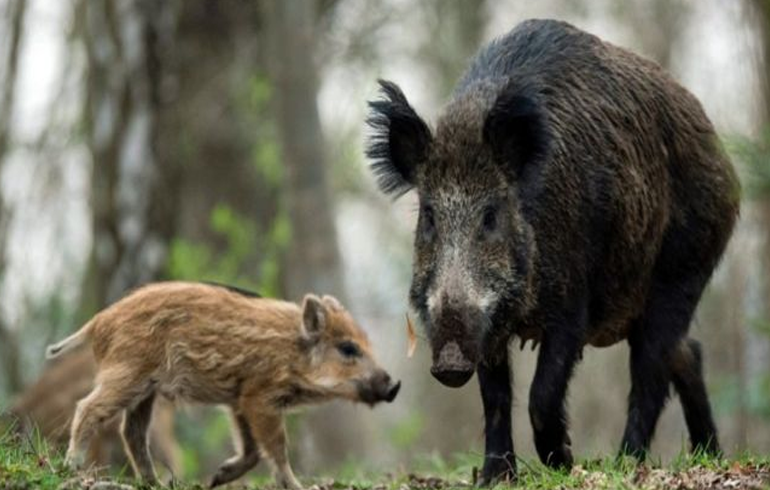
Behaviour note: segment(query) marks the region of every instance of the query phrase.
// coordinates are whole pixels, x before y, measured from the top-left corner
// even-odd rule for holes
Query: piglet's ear
[[[483,129],[483,136],[485,143],[489,145],[499,162],[503,163],[512,170],[514,178],[519,178],[529,165],[547,156],[549,144],[549,134],[545,116],[542,109],[533,97],[523,95],[514,88],[508,88],[501,93],[486,118]]]
[[[391,81],[379,80],[383,99],[369,102],[370,112],[366,123],[374,130],[369,139],[366,153],[368,158],[372,160],[371,168],[377,179],[380,189],[385,193],[399,197],[416,185],[415,178],[417,166],[426,160],[432,138],[429,128],[410,105],[400,88]]]
[[[340,302],[336,297],[329,295],[324,295],[322,298],[323,303],[329,308],[334,311],[341,311],[345,309]]]
[[[310,337],[319,335],[325,327],[326,323],[326,309],[321,300],[315,295],[309,294],[304,297],[302,308],[302,319],[304,332],[306,336]]]

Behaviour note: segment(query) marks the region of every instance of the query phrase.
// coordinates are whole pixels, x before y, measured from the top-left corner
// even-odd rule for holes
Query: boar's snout
[[[433,356],[433,364],[431,368],[431,374],[444,385],[452,388],[460,387],[467,383],[474,373],[479,356],[481,334],[486,330],[489,320],[480,308],[465,301],[452,300],[450,295],[436,308],[431,312],[433,318],[430,333]]]
[[[456,342],[450,341],[445,344],[441,349],[430,370],[431,374],[440,382],[446,386],[451,387],[460,387],[467,383],[474,373],[475,367],[473,363],[467,359]]]
[[[389,374],[384,371],[381,371],[372,376],[368,382],[359,384],[359,396],[362,402],[372,405],[384,401],[390,403],[395,399],[400,389],[401,381],[393,382]]]

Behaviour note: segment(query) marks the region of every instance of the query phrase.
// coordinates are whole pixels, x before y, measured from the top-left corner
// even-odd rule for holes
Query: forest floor
[[[674,489],[686,490],[707,489],[770,489],[770,458],[749,456],[731,460],[716,460],[698,456],[684,455],[667,465],[640,465],[628,460],[611,459],[579,462],[569,472],[549,470],[540,464],[519,460],[519,479],[511,485],[498,485],[498,489],[507,488],[544,490],[549,489],[616,489],[641,490]],[[97,477],[86,474],[74,474],[64,466],[61,455],[52,453],[44,443],[32,437],[0,434],[0,490],[153,490],[127,477]],[[454,466],[448,465],[428,471],[423,474],[379,474],[336,479],[328,478],[312,479],[302,478],[309,488],[315,490],[439,490],[473,488],[476,468],[468,461]],[[247,484],[237,483],[224,488],[239,490],[258,488],[274,488],[267,480],[253,481]],[[200,490],[208,487],[200,483],[174,482],[169,488],[180,490]]]

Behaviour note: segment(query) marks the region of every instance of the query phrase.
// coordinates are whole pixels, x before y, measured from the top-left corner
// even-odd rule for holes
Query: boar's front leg
[[[571,443],[567,431],[567,417],[564,404],[568,383],[576,363],[579,359],[582,349],[585,324],[585,315],[565,315],[562,320],[545,326],[535,374],[530,391],[529,410],[537,452],[542,462],[552,467],[571,467],[573,459],[570,447]]]
[[[483,468],[479,484],[483,486],[492,485],[497,481],[516,479],[516,464],[511,432],[511,406],[512,392],[507,349],[502,355],[494,356],[492,361],[481,362],[478,366],[478,378],[484,407],[485,425],[485,455]]]

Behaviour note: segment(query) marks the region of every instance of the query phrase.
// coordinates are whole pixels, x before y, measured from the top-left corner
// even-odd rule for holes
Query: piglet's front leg
[[[511,481],[516,479],[517,473],[516,463],[511,432],[511,406],[512,392],[508,360],[507,355],[502,355],[494,365],[488,365],[483,362],[478,365],[478,376],[484,409],[485,421],[485,455],[483,468],[479,485],[484,486],[489,486],[502,481]]]
[[[264,450],[267,457],[271,459],[274,465],[274,472],[276,483],[279,487],[294,490],[302,489],[301,485],[294,475],[288,459],[287,440],[283,414],[274,412],[253,413],[250,419],[256,438]]]

